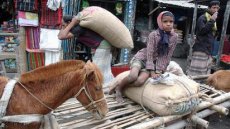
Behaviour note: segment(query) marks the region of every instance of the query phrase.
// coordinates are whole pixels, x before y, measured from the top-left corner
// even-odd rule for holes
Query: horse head
[[[91,112],[96,119],[101,119],[105,117],[108,111],[108,108],[103,90],[103,85],[102,87],[103,81],[103,77],[101,72],[97,66],[93,63],[89,61],[84,65],[83,72],[85,74],[82,88],[79,91],[75,96],[89,112]]]

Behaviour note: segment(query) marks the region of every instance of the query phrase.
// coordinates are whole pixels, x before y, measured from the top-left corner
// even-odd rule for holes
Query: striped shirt
[[[159,30],[157,28],[157,30],[150,33],[148,38],[147,47],[140,50],[135,54],[134,58],[140,60],[141,60],[146,63],[146,68],[147,70],[158,71],[165,71],[171,59],[172,55],[177,43],[177,39],[178,35],[173,31],[170,33],[169,38],[169,48],[168,55],[164,55],[160,57],[158,57],[157,49],[157,45],[161,38]]]

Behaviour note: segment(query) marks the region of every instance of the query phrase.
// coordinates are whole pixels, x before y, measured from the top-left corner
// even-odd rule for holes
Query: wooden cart
[[[109,111],[107,115],[104,119],[100,120],[95,120],[88,111],[85,110],[81,105],[81,104],[74,99],[69,100],[56,109],[53,114],[57,117],[58,122],[62,129],[111,129],[111,128],[115,129],[119,128],[138,129],[145,129],[158,127],[163,126],[167,129],[177,129],[182,128],[186,126],[191,126],[200,125],[207,128],[210,123],[202,118],[206,117],[214,113],[218,112],[227,116],[228,112],[228,107],[230,107],[230,93],[226,93],[222,91],[216,90],[206,85],[202,84],[199,92],[206,94],[211,98],[212,102],[202,99],[201,103],[198,105],[196,114],[189,114],[169,116],[160,117],[150,111],[146,112],[140,105],[126,98],[124,103],[120,104],[115,101],[114,96],[108,95],[106,93],[107,104],[108,102]]]

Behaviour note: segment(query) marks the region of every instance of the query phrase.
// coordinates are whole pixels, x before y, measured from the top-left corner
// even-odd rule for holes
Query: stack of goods
[[[194,111],[194,110],[199,103],[199,93],[198,95],[200,85],[186,76],[178,76],[174,74],[170,73],[165,73],[160,77],[156,79],[154,79],[148,78],[150,79],[145,82],[145,84],[139,87],[134,87],[130,86],[126,88],[123,92],[127,97],[143,106],[144,107],[146,107],[151,110],[157,114],[161,116],[172,115],[180,115]],[[129,74],[129,70],[118,75],[110,84],[111,89]]]
[[[183,31],[182,30],[174,29],[174,31],[178,34],[177,45],[174,51],[173,56],[173,57],[180,58],[187,58],[188,50],[189,47],[187,43],[183,43]]]
[[[0,40],[1,50],[3,52],[14,52],[15,51],[15,47],[18,45],[17,36],[0,36]]]
[[[183,39],[183,31],[182,30],[174,29],[174,31],[178,34],[178,38],[177,43],[182,43]]]
[[[16,59],[8,59],[4,60],[4,62],[5,68],[7,73],[16,73],[17,72],[16,63]]]
[[[47,6],[53,4],[49,3],[54,1],[42,0],[28,0],[30,1],[15,0],[15,9],[17,10],[18,14],[18,20],[19,26],[24,27],[25,29],[26,48],[27,54],[28,70],[31,70],[41,66],[44,66],[46,58],[45,59],[45,54],[44,50],[41,50],[41,46],[40,45],[42,40],[42,43],[46,42],[47,37],[41,37],[41,35],[48,35],[44,29],[49,29],[49,31],[56,31],[60,28],[61,24],[62,14],[62,8],[61,10],[60,5],[61,4],[57,5],[56,10],[52,10]],[[56,43],[55,40],[52,43],[48,42],[51,46]],[[57,40],[57,34],[55,37]],[[42,13],[37,13],[40,12]],[[50,48],[45,48],[48,49]]]
[[[14,23],[13,20],[9,20],[11,21],[4,21],[2,25],[1,26],[1,32],[6,33],[13,33],[15,31],[14,27]],[[16,30],[16,31],[17,31],[18,30]]]
[[[3,52],[13,52],[15,51],[15,47],[18,45],[17,36],[0,36],[0,53]],[[6,72],[10,73],[11,72],[15,73],[16,71],[16,60],[14,59],[5,59],[4,62],[5,67],[6,71]]]

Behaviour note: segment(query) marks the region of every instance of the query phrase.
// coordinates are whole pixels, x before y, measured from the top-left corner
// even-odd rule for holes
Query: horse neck
[[[82,80],[80,76],[83,76],[76,72],[71,72],[49,80],[34,82],[32,83],[30,82],[23,84],[31,93],[25,92],[25,89],[20,86],[15,87],[15,91],[16,89],[17,91],[14,96],[11,97],[11,101],[12,107],[9,108],[9,110],[12,109],[11,111],[17,114],[27,114],[25,113],[34,114],[46,114],[52,111],[43,105],[37,100],[33,98],[31,94],[35,96],[49,107],[53,109],[57,108],[59,106],[68,99],[72,97],[76,94],[76,92],[80,90],[81,86]],[[16,105],[21,108],[19,112],[12,110],[18,110],[12,105]],[[19,102],[17,98],[21,98]],[[76,76],[79,76],[79,78],[76,78]]]

